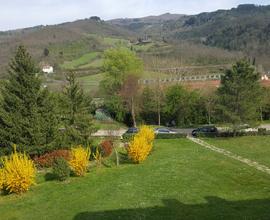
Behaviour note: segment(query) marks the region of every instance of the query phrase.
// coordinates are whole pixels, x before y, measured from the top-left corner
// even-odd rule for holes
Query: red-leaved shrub
[[[47,167],[52,167],[54,162],[57,158],[63,158],[68,161],[70,158],[70,151],[68,150],[56,150],[49,153],[47,153],[39,157],[36,157],[33,159],[35,163],[37,166],[42,168]]]
[[[111,155],[112,154],[113,146],[113,142],[109,140],[107,140],[103,141],[100,145],[100,146],[102,154],[103,157],[107,157]]]

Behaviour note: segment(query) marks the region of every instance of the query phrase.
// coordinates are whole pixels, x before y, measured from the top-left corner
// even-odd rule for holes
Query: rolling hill
[[[5,74],[5,70],[9,61],[18,45],[22,44],[26,46],[38,63],[41,61],[52,63],[56,66],[65,60],[71,60],[87,53],[100,50],[101,52],[106,46],[106,40],[102,40],[107,37],[126,39],[134,37],[134,33],[133,33],[120,27],[109,24],[101,20],[92,18],[88,19],[80,20],[74,22],[70,22],[57,25],[41,26],[5,32],[0,32],[0,75]],[[43,52],[46,47],[49,51],[49,56],[45,57]]]
[[[259,6],[251,4],[244,4],[229,10],[220,10],[208,13],[203,13],[196,15],[175,15],[167,14],[155,17],[154,20],[148,17],[139,19],[121,19],[110,21],[110,23],[120,26],[128,30],[137,31],[153,38],[177,44],[181,41],[187,41],[199,44],[203,44],[210,47],[217,47],[231,51],[240,51],[250,58],[257,60],[257,65],[262,65],[266,70],[270,70],[269,58],[270,52],[270,6]]]
[[[172,14],[168,13],[158,16],[150,16],[142,18],[123,18],[106,21],[102,21],[99,17],[94,17],[56,25],[34,27],[4,32],[0,32],[0,76],[3,76],[9,60],[18,44],[24,44],[29,50],[38,63],[48,63],[54,66],[56,70],[85,69],[92,73],[92,68],[96,70],[102,64],[102,55],[104,50],[110,47],[119,45],[131,47],[143,58],[146,64],[146,68],[152,68],[158,65],[165,68],[176,66],[212,65],[229,64],[240,58],[245,56],[253,59],[260,68],[266,71],[270,69],[269,57],[270,53],[270,6],[257,6],[249,4],[239,6],[230,10],[219,10],[214,12],[192,15]],[[141,45],[136,44],[137,39],[146,37],[151,40],[150,43]],[[49,54],[43,52],[47,49]],[[129,43],[134,41],[133,45]]]

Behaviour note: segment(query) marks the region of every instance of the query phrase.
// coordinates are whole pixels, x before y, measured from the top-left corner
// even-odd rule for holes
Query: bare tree
[[[120,91],[120,95],[123,99],[126,105],[126,106],[131,113],[133,124],[134,127],[137,127],[136,118],[136,106],[137,108],[136,101],[136,97],[138,93],[139,87],[138,81],[139,77],[135,75],[128,75],[124,82],[122,87]]]

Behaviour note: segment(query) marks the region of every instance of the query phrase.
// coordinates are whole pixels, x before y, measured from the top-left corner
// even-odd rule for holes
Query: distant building
[[[265,75],[262,75],[261,80],[266,81],[270,80],[269,79],[269,75],[268,77],[265,73]]]
[[[54,70],[52,66],[46,65],[42,67],[42,72],[45,73],[50,74],[54,72]]]

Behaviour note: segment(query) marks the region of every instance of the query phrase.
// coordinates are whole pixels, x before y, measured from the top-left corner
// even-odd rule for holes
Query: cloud
[[[95,15],[99,16],[106,20],[109,19],[123,17],[140,17],[150,15],[156,15],[168,12],[184,14],[195,14],[207,11],[213,11],[219,9],[227,9],[246,2],[241,0],[172,0],[93,0],[31,0],[0,0],[1,7],[0,10],[0,30],[4,30],[18,28],[26,27],[43,24],[53,24],[85,18]],[[251,0],[248,2],[258,4],[267,4],[269,0]]]

